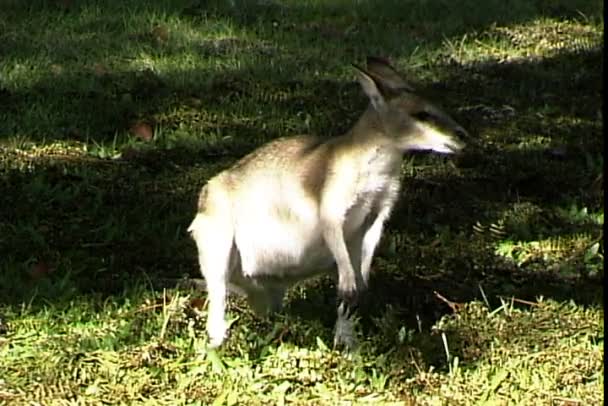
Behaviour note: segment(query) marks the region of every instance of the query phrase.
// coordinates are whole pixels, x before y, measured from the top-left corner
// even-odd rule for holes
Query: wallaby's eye
[[[459,129],[455,131],[455,135],[460,138],[462,139],[466,139],[468,134],[467,134],[465,130],[461,129]]]
[[[411,115],[415,118],[420,121],[429,121],[431,117],[431,114],[428,112],[424,110],[421,110]]]

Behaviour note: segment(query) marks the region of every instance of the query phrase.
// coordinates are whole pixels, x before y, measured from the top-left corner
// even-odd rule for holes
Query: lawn
[[[0,0],[0,404],[274,404],[528,404],[581,405],[602,404],[604,388],[603,228],[604,218],[603,153],[603,2],[592,0],[488,0],[418,0],[354,1],[306,0],[38,1]],[[219,352],[206,349],[206,293],[183,282],[199,277],[195,246],[185,230],[195,214],[197,194],[206,180],[254,148],[278,136],[311,133],[327,138],[345,132],[366,106],[366,99],[354,78],[352,63],[362,64],[367,54],[389,58],[423,94],[445,107],[471,134],[466,152],[458,158],[416,153],[405,157],[402,195],[376,256],[368,299],[361,313],[359,350],[347,356],[331,349],[335,311],[335,288],[330,278],[319,278],[290,290],[284,312],[268,320],[256,319],[241,298],[230,299],[231,336]]]

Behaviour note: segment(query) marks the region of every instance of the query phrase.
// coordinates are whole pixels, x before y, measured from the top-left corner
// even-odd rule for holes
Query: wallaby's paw
[[[337,350],[343,350],[346,352],[351,352],[355,350],[357,346],[357,340],[352,335],[336,334],[334,337],[334,343],[333,348]]]
[[[209,339],[209,348],[215,348],[220,347],[226,337],[226,335],[228,328],[228,324],[224,320],[208,323],[207,327]]]
[[[346,279],[344,280],[340,280],[338,286],[338,294],[339,298],[343,301],[347,303],[356,303],[358,296],[357,284],[354,279]]]
[[[224,337],[211,337],[210,335],[209,339],[209,343],[208,347],[211,349],[215,349],[219,347],[220,347],[224,340]]]
[[[336,328],[334,338],[334,349],[343,349],[348,352],[353,351],[357,345],[357,341],[354,332],[354,322],[351,320],[339,317],[336,324]]]

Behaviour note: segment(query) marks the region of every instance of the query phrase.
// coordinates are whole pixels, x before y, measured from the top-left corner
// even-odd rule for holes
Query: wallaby
[[[263,146],[244,157],[233,166],[210,179],[200,192],[197,214],[189,229],[197,245],[200,267],[206,282],[209,302],[207,328],[211,348],[221,345],[226,336],[228,325],[225,319],[226,294],[230,285],[246,294],[250,306],[259,315],[280,309],[286,288],[295,283],[319,273],[337,269],[337,287],[338,301],[334,345],[351,349],[355,344],[353,321],[360,293],[366,288],[373,256],[385,223],[399,195],[402,153],[412,150],[432,150],[442,153],[460,152],[464,145],[461,139],[467,132],[444,112],[415,94],[413,89],[384,59],[368,57],[366,70],[354,65],[360,84],[371,104],[352,128],[345,135],[323,139],[312,136],[299,136],[278,139]]]

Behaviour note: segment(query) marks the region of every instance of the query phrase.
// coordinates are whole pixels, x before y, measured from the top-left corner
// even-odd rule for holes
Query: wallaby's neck
[[[377,144],[381,145],[390,142],[385,132],[379,116],[376,110],[370,105],[360,117],[346,135],[351,137],[353,142],[364,144]]]

